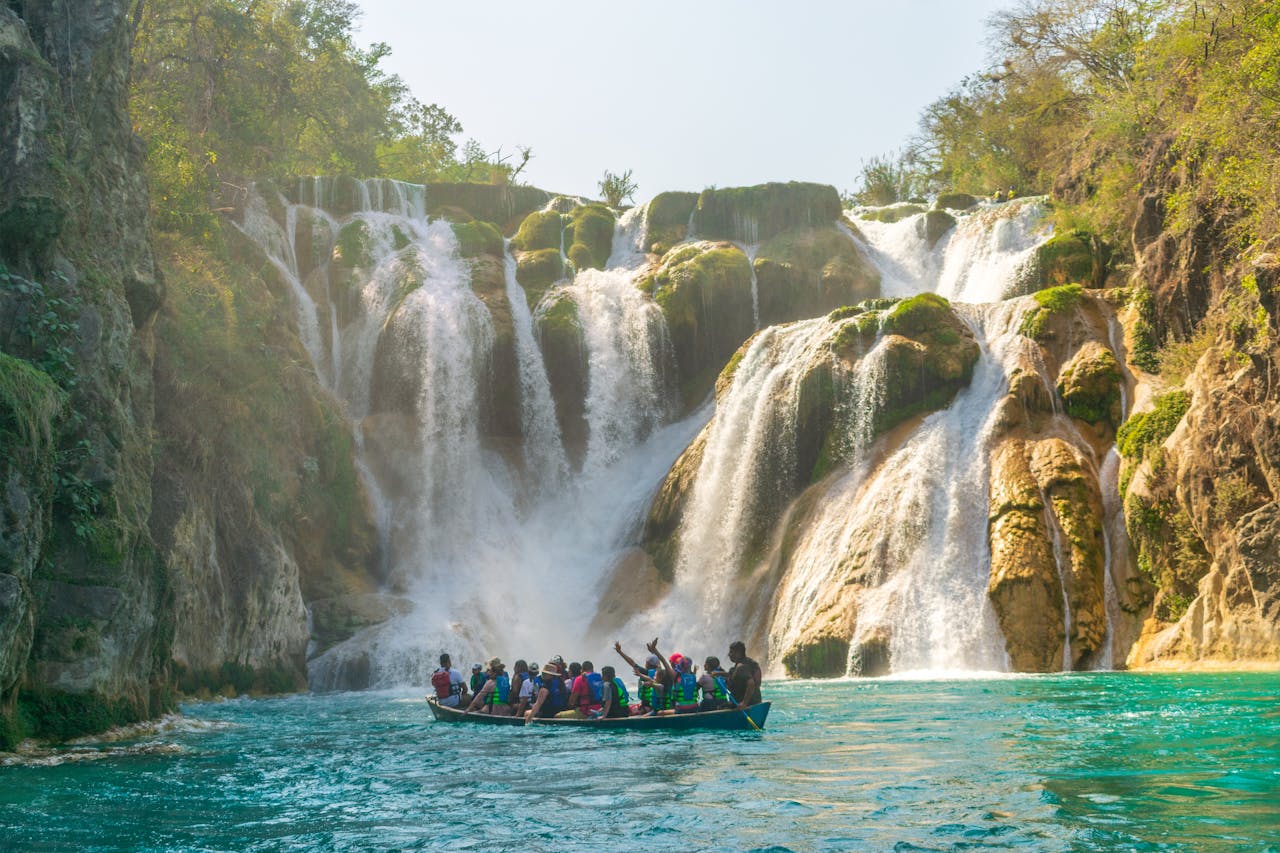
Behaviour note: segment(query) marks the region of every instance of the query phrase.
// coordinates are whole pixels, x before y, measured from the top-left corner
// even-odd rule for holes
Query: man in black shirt
[[[746,656],[745,645],[742,641],[735,641],[730,645],[728,656],[734,665],[729,672],[728,683],[730,691],[739,704],[739,708],[745,708],[761,702],[760,686],[762,679],[761,669],[758,663]]]

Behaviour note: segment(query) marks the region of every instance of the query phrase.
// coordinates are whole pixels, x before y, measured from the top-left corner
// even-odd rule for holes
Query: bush
[[[1136,461],[1141,459],[1147,448],[1162,444],[1172,433],[1190,406],[1190,395],[1184,391],[1175,391],[1156,397],[1153,410],[1131,416],[1117,431],[1117,448],[1125,458]]]

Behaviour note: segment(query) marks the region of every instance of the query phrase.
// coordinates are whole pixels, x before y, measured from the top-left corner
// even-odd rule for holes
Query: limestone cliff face
[[[1280,336],[1280,263],[1265,244],[1242,255],[1225,236],[1236,212],[1207,203],[1195,209],[1190,227],[1174,228],[1162,199],[1194,178],[1168,166],[1168,142],[1155,139],[1141,171],[1141,194],[1132,231],[1133,270],[1128,329],[1133,348],[1148,354],[1165,345],[1161,375],[1141,374],[1144,403],[1120,437],[1125,455],[1125,519],[1138,551],[1138,564],[1155,591],[1149,619],[1127,663],[1134,667],[1274,665],[1280,662],[1280,596],[1276,543],[1280,533],[1277,427],[1280,397],[1276,382]],[[1160,366],[1149,354],[1142,366],[1153,371]]]
[[[0,8],[0,100],[6,113],[0,124],[0,258],[6,274],[0,292],[0,349],[34,366],[44,378],[26,376],[27,412],[27,447],[8,430],[0,472],[5,484],[0,580],[5,607],[0,626],[0,714],[7,719],[20,693],[35,732],[64,733],[81,718],[90,726],[147,716],[166,706],[166,645],[172,628],[163,576],[150,533],[153,320],[163,289],[151,252],[141,143],[133,137],[126,109],[130,38],[127,3],[56,0]],[[25,381],[10,359],[0,368],[6,388]],[[66,398],[65,408],[38,402],[56,386]],[[46,453],[56,453],[56,485],[50,489]],[[42,434],[31,443],[31,424]]]

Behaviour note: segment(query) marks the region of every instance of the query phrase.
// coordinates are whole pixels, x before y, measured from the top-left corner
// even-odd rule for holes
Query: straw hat
[[[542,666],[542,674],[554,677],[563,677],[563,671],[560,666],[553,662],[550,662]]]

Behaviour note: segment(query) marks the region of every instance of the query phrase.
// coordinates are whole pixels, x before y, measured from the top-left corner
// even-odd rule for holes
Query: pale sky
[[[769,181],[806,180],[853,188],[862,160],[900,147],[916,129],[921,109],[984,67],[986,18],[1011,0],[879,0],[760,2],[756,0],[643,0],[624,3],[601,0],[537,0],[439,3],[434,0],[359,0],[364,12],[358,35],[363,44],[384,41],[393,48],[385,67],[403,78],[419,101],[439,103],[488,149],[532,146],[534,157],[521,179],[547,190],[596,197],[602,172],[632,169],[639,202],[663,191],[747,185]]]

